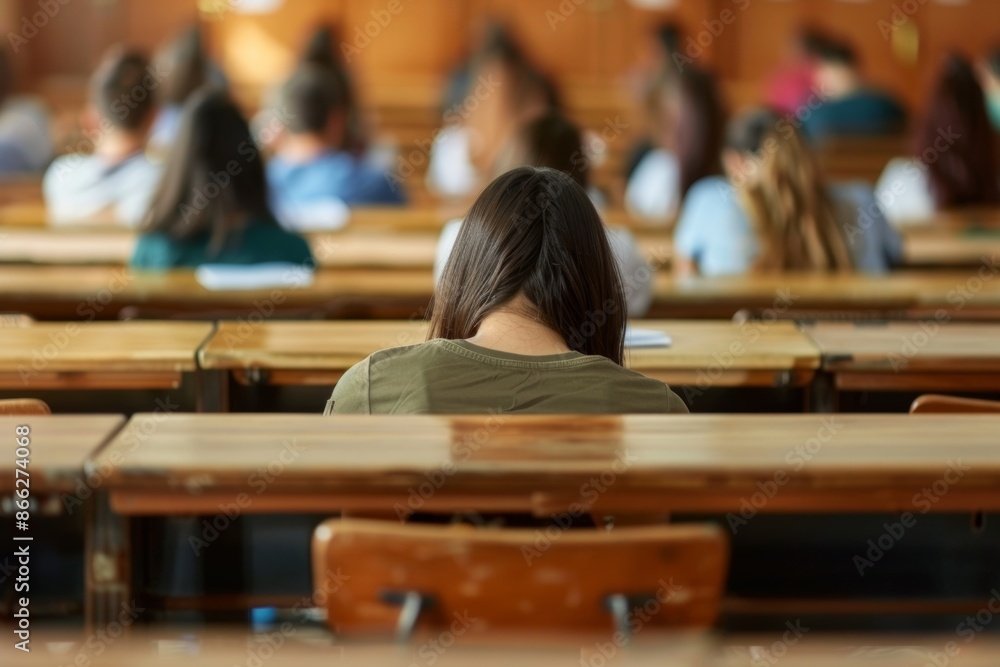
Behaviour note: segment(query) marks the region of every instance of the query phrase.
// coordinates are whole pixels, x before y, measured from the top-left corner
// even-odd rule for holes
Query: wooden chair
[[[542,531],[526,529],[477,529],[465,526],[440,526],[332,518],[316,528],[312,548],[316,602],[327,609],[330,628],[344,636],[395,633],[400,641],[407,641],[417,626],[441,632],[463,618],[476,618],[476,631],[609,632],[616,629],[628,635],[640,626],[706,629],[716,623],[728,562],[728,543],[720,528],[709,525],[683,525],[601,530]]]
[[[27,399],[8,399],[0,400],[0,415],[11,416],[28,416],[47,415],[51,414],[50,408],[44,401],[29,398]]]
[[[1000,413],[1000,401],[953,397],[942,395],[927,394],[920,396],[913,401],[909,410],[910,414],[964,414],[987,413]]]

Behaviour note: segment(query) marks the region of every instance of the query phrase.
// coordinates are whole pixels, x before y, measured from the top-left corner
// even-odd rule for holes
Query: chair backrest
[[[1000,413],[1000,401],[994,401],[954,397],[939,395],[928,394],[920,396],[912,402],[910,409],[910,414],[947,414],[952,413],[975,414]]]
[[[52,413],[49,407],[43,400],[30,399],[6,399],[0,400],[0,415],[21,416],[48,415]]]
[[[398,636],[407,636],[402,626],[420,616],[420,628],[443,629],[474,621],[477,631],[520,632],[611,633],[616,627],[627,633],[645,627],[700,629],[712,627],[717,617],[728,561],[728,543],[720,528],[710,525],[652,526],[612,530],[494,529],[335,519],[320,524],[313,536],[313,562],[317,604],[327,609],[330,628],[342,635],[383,634],[397,630]]]

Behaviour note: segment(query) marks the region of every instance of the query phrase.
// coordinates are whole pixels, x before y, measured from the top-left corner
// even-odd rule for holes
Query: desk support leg
[[[838,396],[834,381],[834,377],[831,373],[820,371],[815,374],[812,382],[809,387],[808,404],[809,411],[815,413],[833,413],[837,411],[838,407]]]
[[[136,615],[142,613],[136,603],[132,586],[131,540],[129,518],[116,514],[111,508],[108,493],[98,489],[86,505],[85,550],[85,609],[86,631],[90,633],[107,630],[112,624],[120,623],[125,630],[134,623]]]
[[[197,391],[197,411],[208,413],[220,413],[229,411],[229,385],[230,377],[228,371],[222,370],[209,370],[199,369],[198,374]]]

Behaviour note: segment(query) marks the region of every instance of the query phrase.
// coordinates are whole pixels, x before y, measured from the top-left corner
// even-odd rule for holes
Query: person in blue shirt
[[[905,110],[895,99],[885,92],[873,88],[864,81],[855,52],[848,44],[831,41],[818,51],[820,59],[815,69],[816,91],[823,98],[817,108],[803,108],[798,116],[803,119],[802,130],[811,140],[820,141],[831,137],[882,136],[904,132],[907,119]]]
[[[726,175],[703,178],[688,191],[675,232],[675,272],[679,275],[729,275],[789,271],[840,271],[887,272],[902,255],[901,241],[882,214],[869,186],[851,183],[828,188],[821,177],[816,160],[794,127],[772,111],[753,111],[730,123],[723,158]]]
[[[344,206],[373,205],[397,205],[405,203],[404,193],[389,174],[368,164],[362,159],[343,148],[348,119],[345,95],[337,79],[328,69],[311,64],[302,64],[282,88],[280,110],[286,124],[285,131],[278,143],[276,153],[268,165],[267,173],[272,201],[281,224],[289,229],[299,230],[336,228],[347,222],[342,210]]]
[[[304,239],[281,228],[271,213],[267,200],[263,162],[246,120],[226,92],[204,88],[190,97],[182,111],[178,137],[167,159],[163,175],[140,229],[141,233],[130,265],[139,270],[162,270],[197,267],[204,264],[232,264],[247,265],[282,262],[311,268],[314,263],[308,244]]]

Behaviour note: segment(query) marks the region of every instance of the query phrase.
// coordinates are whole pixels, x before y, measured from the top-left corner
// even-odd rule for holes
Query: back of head
[[[848,42],[830,37],[825,37],[814,41],[813,43],[816,48],[816,55],[823,64],[855,69],[859,66],[859,62],[857,54],[854,49]]]
[[[1000,201],[1000,187],[997,180],[998,167],[992,126],[987,112],[986,99],[972,66],[965,58],[954,54],[947,57],[933,90],[926,113],[917,134],[915,150],[916,156],[926,164],[932,192],[939,208],[972,204],[992,204]]]
[[[583,150],[581,132],[574,124],[557,112],[549,112],[534,118],[523,125],[515,137],[502,165],[502,171],[518,166],[546,167],[558,170],[570,176],[583,188],[588,188],[589,170],[589,162]]]
[[[729,175],[732,183],[737,187],[761,246],[755,269],[764,272],[807,270],[851,270],[853,263],[843,228],[837,216],[815,158],[797,131],[771,110],[758,110],[740,116],[731,123],[727,133],[727,149],[742,156],[743,173]]]
[[[241,228],[251,219],[274,222],[266,198],[266,186],[262,159],[247,122],[226,92],[205,88],[193,94],[183,108],[179,133],[167,158],[164,173],[144,225],[145,230],[165,233],[175,238],[189,238],[209,233],[214,247],[224,243],[231,233]]]
[[[159,100],[162,104],[173,105],[181,105],[197,90],[208,83],[208,62],[203,49],[201,29],[197,27],[187,28],[157,56],[158,64],[166,73],[159,86]]]
[[[319,25],[312,33],[307,40],[300,58],[300,63],[332,68],[337,67],[343,67],[337,55],[336,46],[336,29],[330,25]]]
[[[675,142],[680,168],[680,190],[683,195],[697,180],[721,173],[720,158],[726,119],[726,112],[717,81],[712,73],[689,65],[683,69],[679,79],[679,105],[675,130]]]
[[[155,107],[154,96],[157,83],[150,71],[149,62],[145,56],[139,53],[115,49],[107,55],[92,77],[90,95],[92,104],[102,119],[119,129],[129,131],[136,131],[144,127],[153,114]]]
[[[465,339],[473,336],[486,316],[522,294],[532,305],[532,312],[527,314],[562,335],[571,350],[603,356],[622,364],[626,306],[621,281],[603,223],[585,191],[573,179],[562,172],[547,168],[519,167],[500,176],[484,189],[468,211],[436,292],[430,338]]]
[[[328,126],[331,118],[336,113],[346,113],[346,100],[341,83],[331,71],[318,65],[304,64],[299,66],[283,86],[280,93],[282,107],[288,118],[287,125],[288,131],[294,134],[323,134]]]

